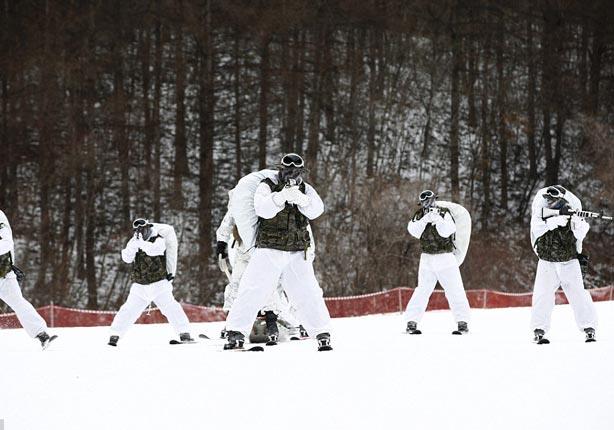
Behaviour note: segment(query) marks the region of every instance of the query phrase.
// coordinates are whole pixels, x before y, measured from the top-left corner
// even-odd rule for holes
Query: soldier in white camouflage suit
[[[14,264],[15,260],[14,253],[14,244],[12,232],[9,222],[4,212],[0,211],[0,299],[6,303],[15,313],[22,326],[31,337],[39,340],[44,350],[56,336],[50,336],[47,332],[47,325],[44,319],[38,314],[34,308],[23,296],[19,284],[24,274]]]
[[[150,223],[147,219],[138,218],[133,223],[134,235],[128,242],[121,254],[124,262],[132,265],[132,283],[128,297],[117,313],[111,325],[111,334],[108,344],[112,346],[117,346],[118,341],[135,322],[148,305],[153,301],[168,320],[180,338],[180,342],[192,342],[188,318],[180,304],[175,299],[172,292],[173,288],[172,283],[176,274],[176,237],[173,227],[167,224]],[[170,250],[168,244],[173,244]]]

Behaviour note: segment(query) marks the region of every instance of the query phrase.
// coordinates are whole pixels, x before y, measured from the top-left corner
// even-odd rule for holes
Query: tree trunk
[[[122,219],[126,221],[131,219],[130,212],[130,179],[129,175],[130,161],[130,150],[126,134],[126,119],[125,114],[127,102],[124,86],[124,75],[123,54],[121,44],[123,40],[123,30],[121,1],[116,2],[116,15],[115,30],[112,50],[114,58],[114,128],[113,135],[115,145],[118,151],[119,160],[119,167],[121,180],[120,191],[122,200],[121,213]]]
[[[300,42],[298,48],[298,60],[296,80],[298,104],[298,110],[296,114],[296,134],[294,139],[295,143],[294,152],[302,155],[305,136],[305,126],[304,122],[306,102],[305,89],[305,73],[306,37],[304,32],[300,32],[298,36]]]
[[[199,248],[200,252],[199,265],[199,279],[207,279],[208,267],[211,262],[212,250],[211,240],[212,232],[211,214],[213,191],[213,160],[215,95],[214,90],[214,58],[211,23],[210,1],[208,0],[204,20],[204,30],[202,34],[202,53],[200,74],[201,78],[199,97],[200,153],[199,192],[200,196],[199,205]],[[213,293],[210,289],[201,289],[201,300],[207,303]]]
[[[87,289],[87,309],[98,309],[98,299],[96,273],[95,258],[96,251],[95,247],[96,235],[96,218],[95,201],[97,193],[95,164],[92,160],[89,165],[86,175],[87,190],[86,195],[86,215],[85,238],[85,258]],[[94,148],[89,156],[93,157]]]
[[[507,158],[508,152],[507,131],[505,115],[506,109],[506,83],[504,73],[504,60],[503,55],[505,47],[504,33],[505,29],[502,17],[500,15],[498,24],[497,37],[496,62],[497,84],[498,125],[499,154],[500,168],[500,191],[501,195],[500,206],[506,212],[508,205],[508,162]]]
[[[173,168],[174,176],[174,190],[172,202],[174,209],[181,209],[183,206],[182,179],[189,174],[186,143],[185,120],[185,65],[183,49],[183,31],[180,24],[178,25],[175,37],[175,49],[176,99],[175,144],[175,160]]]
[[[259,112],[259,136],[258,140],[259,156],[259,169],[265,169],[267,166],[266,158],[267,154],[268,118],[268,109],[267,100],[269,88],[269,44],[270,40],[268,34],[261,37],[260,66],[260,89]]]
[[[153,163],[153,202],[154,216],[156,220],[161,220],[162,216],[161,205],[161,135],[160,112],[161,91],[162,79],[162,54],[161,25],[157,21],[155,31],[155,49],[154,72],[154,94],[152,118],[154,154]]]
[[[604,36],[601,19],[594,24],[592,46],[590,58],[590,77],[588,103],[589,113],[592,115],[597,115],[599,108],[599,88],[601,77],[602,62],[605,51]]]
[[[367,146],[367,159],[366,174],[368,178],[372,177],[374,173],[375,136],[376,121],[375,116],[376,107],[377,83],[376,44],[378,39],[377,30],[373,29],[370,34],[368,62],[369,74],[368,101]]]
[[[482,226],[483,230],[488,230],[491,206],[490,187],[490,144],[491,134],[489,123],[489,82],[488,75],[490,52],[489,42],[487,39],[483,57],[482,79],[481,110],[481,146],[480,151],[483,200],[482,207]]]
[[[536,128],[535,98],[536,90],[536,70],[533,46],[533,28],[531,20],[528,18],[527,25],[527,33],[528,35],[527,44],[528,81],[528,95],[527,93],[528,103],[527,107],[528,113],[527,135],[529,158],[529,174],[532,181],[537,180],[537,163],[536,140],[535,132]]]
[[[234,108],[234,129],[235,151],[235,180],[237,183],[242,176],[242,159],[241,136],[242,112],[241,85],[241,59],[240,34],[236,30],[234,36],[234,80],[233,84],[235,105]]]
[[[40,97],[39,102],[41,107],[38,118],[39,140],[38,160],[39,170],[38,174],[39,188],[39,206],[41,219],[38,234],[40,253],[40,263],[36,285],[39,296],[45,301],[50,299],[53,294],[46,281],[47,271],[52,263],[52,257],[53,241],[51,229],[51,207],[50,203],[54,173],[54,158],[52,154],[53,145],[51,120],[50,116],[52,111],[51,107],[52,89],[54,83],[52,67],[48,61],[50,54],[50,31],[49,2],[45,1],[45,17],[40,58],[41,64],[41,80],[39,93]]]
[[[452,197],[454,201],[459,201],[460,194],[459,175],[459,159],[460,155],[459,146],[459,119],[460,101],[459,86],[461,63],[462,59],[461,52],[461,38],[456,29],[452,30],[452,58],[451,95],[451,109],[450,148],[450,176]]]
[[[555,106],[555,92],[557,87],[558,75],[558,56],[556,43],[558,38],[559,17],[556,11],[549,7],[543,11],[544,17],[544,21],[542,41],[542,65],[543,109],[543,142],[546,160],[546,182],[549,184],[557,184],[558,177],[552,148],[551,123],[551,117],[552,111]]]
[[[151,83],[150,68],[151,35],[148,28],[141,33],[141,63],[142,85],[142,96],[144,129],[144,143],[143,147],[144,151],[144,167],[143,165],[144,174],[143,189],[148,191],[145,197],[145,207],[150,208],[151,199],[151,195],[153,171],[152,164],[153,128],[151,115],[150,96],[150,87]]]
[[[322,74],[322,60],[323,30],[316,30],[316,43],[314,43],[314,50],[313,52],[314,64],[311,107],[309,120],[308,143],[306,159],[307,166],[310,170],[310,179],[312,183],[316,184],[318,180],[317,161],[319,151],[321,104]]]

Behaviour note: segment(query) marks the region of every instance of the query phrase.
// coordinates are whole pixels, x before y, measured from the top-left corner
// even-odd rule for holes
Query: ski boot
[[[277,345],[279,334],[279,329],[277,323],[277,315],[271,311],[266,311],[265,314],[266,329],[268,341],[266,343],[267,346],[272,346]]]
[[[316,336],[316,338],[318,342],[318,351],[330,351],[334,348],[330,345],[330,334],[328,333],[321,333]]]
[[[50,342],[57,338],[57,335],[50,336],[49,334],[44,331],[35,336],[40,341],[42,349],[45,350],[48,346]]]
[[[243,348],[245,338],[243,334],[237,331],[227,331],[227,342],[224,346],[224,350],[241,349]]]
[[[551,342],[546,338],[545,337],[545,331],[541,329],[535,329],[534,332],[534,342],[538,344],[548,344]]]
[[[467,322],[461,321],[459,321],[458,324],[458,329],[453,331],[452,334],[455,335],[459,335],[468,334],[469,330],[468,331],[468,326]]]
[[[302,338],[306,338],[310,336],[309,335],[305,328],[301,325],[299,325],[299,329],[300,335]]]
[[[111,335],[113,336],[110,336],[108,344],[110,346],[116,347],[119,339],[119,336],[115,335]]]
[[[180,333],[179,338],[180,338],[180,342],[185,343],[192,343],[196,341],[192,338],[191,337],[190,333],[186,333],[188,332],[184,333]]]
[[[413,335],[418,335],[423,333],[418,329],[417,328],[417,322],[413,321],[409,321],[407,324],[406,331],[406,333]]]
[[[595,333],[595,329],[590,327],[584,329],[585,335],[586,335],[585,342],[589,343],[590,342],[596,342]]]

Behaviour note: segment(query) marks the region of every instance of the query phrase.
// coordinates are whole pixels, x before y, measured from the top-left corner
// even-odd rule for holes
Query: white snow
[[[453,322],[449,311],[428,312],[421,323],[422,336],[406,336],[400,314],[334,319],[333,353],[317,353],[314,340],[298,341],[272,347],[263,352],[221,352],[222,340],[205,341],[194,345],[168,346],[172,333],[169,325],[136,325],[115,349],[107,346],[107,327],[53,329],[60,337],[45,352],[21,330],[0,330],[0,419],[5,419],[5,430],[176,429],[393,429],[471,429],[608,430],[614,427],[614,302],[596,303],[601,321],[597,343],[587,344],[575,326],[569,305],[555,307],[550,345],[535,345],[530,342],[529,308],[474,310],[470,336],[452,336]],[[195,331],[217,336],[223,323],[195,324]]]

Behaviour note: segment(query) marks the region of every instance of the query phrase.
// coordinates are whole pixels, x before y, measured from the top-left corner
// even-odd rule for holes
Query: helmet
[[[152,231],[153,224],[149,222],[149,220],[142,218],[138,218],[133,221],[133,230],[135,233],[139,233],[144,240],[148,240],[151,237],[153,230]]]
[[[295,153],[288,153],[283,156],[278,167],[280,181],[284,183],[289,183],[290,181],[294,181],[297,183],[302,183],[302,176],[305,171],[305,164],[303,158],[299,155]]]
[[[430,190],[425,190],[420,193],[419,198],[420,205],[424,208],[427,209],[433,206],[438,196],[432,191]]]

